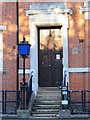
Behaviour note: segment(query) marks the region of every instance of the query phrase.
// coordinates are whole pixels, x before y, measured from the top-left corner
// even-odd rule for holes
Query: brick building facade
[[[29,80],[30,76],[30,71],[34,71],[33,84],[33,89],[36,93],[37,92],[38,86],[39,77],[38,76],[39,71],[38,68],[39,63],[38,62],[38,53],[37,55],[38,49],[37,47],[39,43],[33,44],[33,42],[37,42],[38,38],[37,39],[38,34],[36,34],[38,30],[38,28],[46,27],[46,26],[51,28],[53,27],[64,26],[62,31],[63,47],[63,77],[64,75],[65,71],[67,75],[66,79],[69,84],[70,89],[73,90],[90,90],[89,86],[90,82],[89,80],[90,72],[89,68],[90,64],[89,59],[90,50],[89,40],[90,36],[89,34],[90,30],[89,25],[90,19],[89,10],[89,6],[90,6],[88,2],[70,2],[64,3],[59,1],[53,2],[55,1],[37,1],[23,2],[19,2],[18,5],[18,19],[17,16],[17,3],[15,2],[2,2],[0,3],[2,14],[2,19],[0,22],[0,53],[0,62],[1,80],[2,85],[1,86],[3,90],[16,90],[17,88],[17,84],[19,85],[22,80],[22,58],[19,57],[19,69],[17,73],[17,43],[19,43],[19,41],[23,39],[23,35],[25,35],[27,41],[32,44],[30,56],[26,61],[26,80]],[[17,40],[17,18],[19,22],[18,26],[19,40]],[[43,3],[46,6],[43,13],[42,12]],[[57,3],[59,4],[63,3],[63,8],[61,5],[58,9]],[[17,78],[18,76],[19,78],[19,83],[17,83]],[[40,4],[40,8],[36,7],[39,3]],[[47,10],[50,8],[50,11]],[[56,2],[56,6],[54,5]],[[19,75],[16,74],[18,73]]]

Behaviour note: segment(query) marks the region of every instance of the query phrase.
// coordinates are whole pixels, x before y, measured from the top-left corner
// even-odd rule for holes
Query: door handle
[[[42,65],[46,64],[44,63],[46,62],[42,62]]]
[[[50,64],[49,67],[51,66]]]

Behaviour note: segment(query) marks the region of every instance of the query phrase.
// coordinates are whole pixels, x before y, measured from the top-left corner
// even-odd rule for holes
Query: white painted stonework
[[[90,72],[90,68],[86,67],[81,67],[83,68],[69,68],[66,70],[70,73],[86,73]]]
[[[0,25],[0,31],[5,30],[6,30],[6,26],[4,26]]]
[[[2,37],[2,32],[0,30],[0,73],[3,69],[3,50]]]
[[[4,71],[3,70],[3,42],[2,31],[5,30],[6,30],[6,26],[4,26],[0,25],[0,72]]]
[[[25,69],[25,74],[30,74],[30,69]],[[23,74],[23,69],[21,69],[23,68],[19,69],[18,74]]]
[[[64,75],[64,70],[66,71],[67,77],[66,79],[68,83],[69,81],[69,72],[65,69],[68,69],[68,14],[69,12],[72,13],[70,9],[63,9],[63,11],[60,10],[60,12],[59,12],[59,8],[57,8],[57,11],[53,12],[52,10],[51,12],[49,11],[48,13],[47,9],[45,12],[45,9],[43,13],[43,11],[35,10],[37,11],[33,10],[28,10],[26,11],[26,15],[30,16],[29,17],[30,23],[30,44],[32,45],[31,48],[30,58],[31,66],[31,71],[32,69],[34,73],[33,78],[33,83],[32,81],[33,86],[33,90],[36,92],[34,93],[37,93],[38,87],[38,38],[37,31],[38,27],[47,26],[62,26],[61,31],[62,31],[63,47],[63,65],[64,65],[63,73]]]
[[[90,17],[90,4],[87,0],[87,3],[85,0],[84,4],[85,5],[80,7],[80,11],[84,14],[86,20],[87,18],[89,21]]]
[[[6,26],[4,26],[0,25],[0,90],[2,90],[2,79],[3,67],[3,39],[2,30],[6,30]],[[3,98],[1,97],[0,97],[1,99]]]

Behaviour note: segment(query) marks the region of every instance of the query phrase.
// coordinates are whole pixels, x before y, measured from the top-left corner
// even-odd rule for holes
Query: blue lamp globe
[[[30,52],[30,48],[31,46],[26,40],[25,42],[25,37],[23,37],[23,41],[21,41],[18,45],[18,51],[21,56],[28,56]]]

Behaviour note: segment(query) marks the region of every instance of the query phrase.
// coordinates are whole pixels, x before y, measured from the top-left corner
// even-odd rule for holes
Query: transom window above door
[[[62,49],[63,46],[62,35],[61,29],[43,29],[45,30],[40,30],[40,49],[43,50],[47,49],[52,50],[58,50]]]

